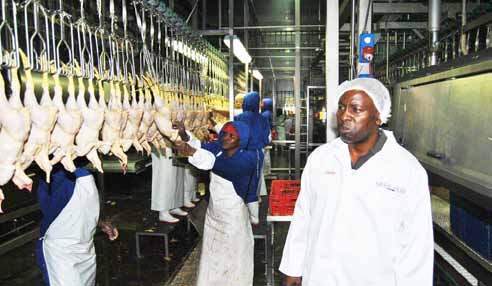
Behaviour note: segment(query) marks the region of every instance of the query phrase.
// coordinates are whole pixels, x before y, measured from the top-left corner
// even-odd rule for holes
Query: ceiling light
[[[257,79],[258,80],[262,80],[263,78],[263,76],[259,70],[255,69],[252,72],[253,77]]]
[[[244,64],[247,64],[251,62],[252,58],[251,57],[247,51],[238,37],[234,35],[235,36],[232,36],[233,47],[233,51],[234,55]],[[230,35],[226,35],[223,40],[225,45],[229,48],[230,48]]]

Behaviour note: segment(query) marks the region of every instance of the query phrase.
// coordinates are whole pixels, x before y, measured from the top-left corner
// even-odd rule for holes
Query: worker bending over
[[[93,239],[96,230],[96,226],[100,226],[103,232],[107,234],[110,240],[115,240],[118,236],[118,231],[108,222],[99,222],[100,205],[97,187],[90,172],[83,168],[77,168],[73,174],[59,166],[58,170],[54,171],[51,176],[51,182],[47,183],[41,176],[39,186],[37,190],[39,205],[43,215],[40,228],[40,238],[37,244],[37,263],[43,275],[44,285],[55,286],[88,286],[95,285],[96,271],[96,257]]]

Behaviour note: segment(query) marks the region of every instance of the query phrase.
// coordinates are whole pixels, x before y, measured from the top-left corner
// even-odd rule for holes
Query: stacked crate
[[[270,214],[276,216],[288,216],[293,215],[294,210],[296,201],[299,194],[300,188],[300,180],[273,180],[271,184],[270,201]]]
[[[450,193],[450,220],[452,233],[461,240],[468,246],[484,258],[490,261],[492,260],[492,211],[483,208],[455,194]]]

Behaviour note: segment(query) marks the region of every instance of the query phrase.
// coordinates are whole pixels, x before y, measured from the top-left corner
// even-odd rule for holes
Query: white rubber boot
[[[170,223],[178,223],[179,221],[180,220],[171,215],[169,211],[160,211],[159,214],[159,219],[161,222]]]
[[[189,208],[194,208],[196,206],[193,202],[189,201],[184,203],[184,207]]]
[[[177,208],[175,209],[173,209],[169,211],[170,214],[178,216],[183,216],[183,217],[188,215],[188,212],[181,210],[183,209]]]

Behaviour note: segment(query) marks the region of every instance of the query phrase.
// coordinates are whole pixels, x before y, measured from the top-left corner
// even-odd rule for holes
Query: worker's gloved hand
[[[257,200],[256,202],[252,202],[247,204],[248,209],[250,214],[250,219],[251,223],[255,225],[259,224],[259,203]]]
[[[300,277],[296,277],[286,276],[282,283],[282,286],[302,286],[302,278]]]
[[[177,123],[176,121],[177,130],[178,128],[178,133],[180,137],[183,141],[188,142],[190,138],[186,131],[186,129],[183,121],[178,121]]]
[[[107,234],[109,239],[112,241],[117,239],[119,235],[117,228],[114,227],[110,222],[100,221],[99,224],[99,226],[103,232]]]

